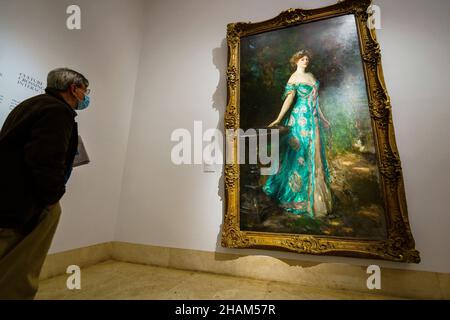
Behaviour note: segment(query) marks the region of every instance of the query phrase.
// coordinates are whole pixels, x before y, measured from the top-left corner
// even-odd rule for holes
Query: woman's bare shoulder
[[[288,81],[288,84],[291,84],[301,82],[306,82],[315,83],[316,81],[316,79],[313,74],[309,72],[310,73],[305,73],[305,76],[304,76],[300,79],[294,74],[291,75]]]
[[[296,78],[294,74],[292,74],[289,79],[288,82],[288,84],[291,84],[296,82]]]
[[[307,74],[311,81],[314,82],[316,81],[316,79],[312,73],[310,72],[307,73]]]

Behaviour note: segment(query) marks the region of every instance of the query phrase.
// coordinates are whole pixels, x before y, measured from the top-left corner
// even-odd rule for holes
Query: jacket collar
[[[58,90],[51,88],[46,88],[45,91],[45,93],[54,97],[62,102],[69,108],[75,118],[77,115],[77,114],[73,108],[68,104],[60,94]]]

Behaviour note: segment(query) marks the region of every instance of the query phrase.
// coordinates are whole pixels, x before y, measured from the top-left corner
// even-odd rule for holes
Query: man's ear
[[[69,88],[69,93],[76,98],[77,96],[76,97],[76,92],[77,86],[73,84],[71,84]]]
[[[71,93],[75,93],[75,92],[77,88],[77,86],[75,84],[71,84],[70,87],[70,91]]]

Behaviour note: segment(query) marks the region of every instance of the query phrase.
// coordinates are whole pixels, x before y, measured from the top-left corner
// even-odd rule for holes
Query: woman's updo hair
[[[294,68],[296,67],[299,60],[305,56],[307,56],[311,62],[312,58],[312,55],[310,51],[305,49],[304,49],[297,52],[291,57],[290,62],[291,66]]]

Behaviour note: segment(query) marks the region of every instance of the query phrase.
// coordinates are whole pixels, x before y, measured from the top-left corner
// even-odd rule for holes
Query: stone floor
[[[221,275],[190,271],[179,270],[113,261],[108,261],[81,270],[81,290],[67,290],[66,282],[69,275],[64,275],[42,281],[36,299],[41,300],[65,299],[74,300],[80,299],[85,300],[133,299],[137,300],[141,299],[170,300],[174,299],[187,300],[193,299],[204,300],[218,300],[222,299],[239,300],[245,299],[254,300],[270,299],[277,300],[338,299],[358,299],[362,300],[373,299],[394,299],[396,298],[352,292],[321,289],[271,281],[265,281]]]
[[[320,289],[278,282],[258,280],[206,273],[165,268],[142,265],[113,261],[108,261],[81,270],[81,290],[67,290],[66,282],[69,275],[64,275],[42,281],[36,299],[41,300],[56,300],[60,299],[79,300],[93,300],[126,299],[141,300],[139,299],[170,300],[174,299],[187,300],[195,299],[202,300],[219,300],[223,299],[236,300],[262,300],[266,299],[281,300],[336,299],[395,299],[390,297],[343,291]]]

